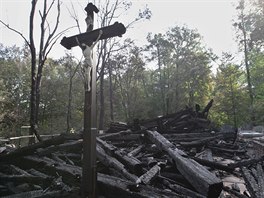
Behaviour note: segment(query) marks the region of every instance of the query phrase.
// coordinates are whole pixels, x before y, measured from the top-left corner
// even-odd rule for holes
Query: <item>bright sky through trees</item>
[[[126,24],[137,16],[138,9],[143,9],[147,6],[152,12],[152,18],[149,20],[142,21],[134,25],[134,28],[128,29],[127,33],[123,36],[125,38],[129,37],[136,41],[137,45],[141,45],[146,44],[146,37],[149,32],[154,33],[164,33],[171,27],[184,24],[193,29],[197,29],[199,33],[203,36],[204,42],[208,48],[212,48],[214,53],[220,56],[222,52],[229,52],[236,53],[237,47],[235,42],[234,31],[232,25],[232,20],[235,16],[235,6],[239,0],[132,0],[132,6],[118,21]],[[28,32],[28,28],[29,12],[31,4],[31,0],[0,0],[0,19],[7,23],[12,27],[22,32],[27,38]],[[83,9],[89,0],[62,0],[62,16],[60,22],[60,29],[62,30],[75,25],[74,21],[69,15],[67,8],[71,10],[71,2],[73,3],[81,23],[82,32],[85,30],[85,25],[84,21],[85,15]],[[2,25],[0,25],[0,42],[6,45],[10,46],[15,44],[20,46],[24,43],[20,36],[9,30]],[[51,57],[58,58],[64,55],[64,50],[58,42],[54,49],[51,53]],[[66,33],[66,36],[70,36],[78,33],[77,27],[71,31]],[[42,6],[41,2],[39,2],[38,6]],[[35,21],[39,17],[37,13]],[[49,19],[52,25],[52,18]]]

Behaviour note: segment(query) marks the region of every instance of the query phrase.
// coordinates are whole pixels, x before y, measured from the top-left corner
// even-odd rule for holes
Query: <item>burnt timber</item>
[[[258,198],[263,196],[264,183],[263,179],[264,161],[264,154],[254,157],[247,155],[247,143],[242,140],[232,141],[237,138],[235,133],[218,131],[207,118],[209,103],[206,110],[197,111],[187,108],[175,113],[148,120],[138,120],[133,123],[111,123],[108,132],[97,137],[97,174],[98,196],[103,197],[169,197],[221,197],[229,196],[245,198],[249,196]],[[32,145],[14,149],[2,145],[0,156],[0,196],[9,198],[22,197],[80,197],[80,184],[82,176],[81,164],[83,139],[82,132],[75,134],[63,134]],[[232,186],[225,182],[225,178],[230,175],[240,178],[245,189]],[[226,159],[229,163],[223,163]]]

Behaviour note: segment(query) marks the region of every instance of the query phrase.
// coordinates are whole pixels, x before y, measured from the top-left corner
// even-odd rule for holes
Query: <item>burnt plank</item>
[[[132,174],[128,172],[123,164],[116,159],[108,155],[103,149],[100,145],[97,145],[96,150],[97,148],[97,156],[100,162],[103,164],[107,167],[113,168],[118,172],[122,174],[125,178],[131,181],[137,182],[138,178],[137,176]]]
[[[204,167],[195,161],[191,159],[184,157],[184,152],[176,148],[173,144],[160,134],[158,132],[154,131],[147,131],[146,133],[148,138],[154,143],[162,150],[166,152],[175,162],[177,168],[180,172],[193,186],[198,192],[210,198],[211,197],[215,197],[219,196],[222,190],[223,185],[222,181]]]
[[[138,183],[149,184],[159,173],[161,169],[160,164],[158,163],[145,173],[139,177],[137,181],[135,182]]]
[[[36,143],[32,145],[31,145],[16,149],[6,154],[1,154],[0,157],[0,162],[4,162],[10,160],[15,160],[18,158],[16,157],[21,157],[32,154],[38,149],[40,148],[44,148],[64,143],[66,140],[70,138],[70,136],[65,134],[61,134],[60,136],[57,136],[53,138]]]
[[[251,196],[255,198],[261,198],[259,192],[259,188],[256,180],[249,170],[250,169],[248,169],[244,167],[241,168],[242,174],[244,179],[248,190]]]
[[[122,151],[113,145],[108,143],[107,142],[102,140],[99,138],[97,138],[97,143],[102,146],[103,150],[104,148],[106,152],[107,153],[111,156],[112,156],[116,158],[123,164],[131,171],[137,173],[135,174],[140,174],[142,171],[142,163],[136,158],[132,156],[129,156],[126,152]]]

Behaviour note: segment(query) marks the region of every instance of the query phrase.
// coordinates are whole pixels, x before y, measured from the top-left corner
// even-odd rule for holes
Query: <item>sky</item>
[[[146,38],[147,34],[150,32],[154,34],[159,33],[165,33],[171,27],[178,25],[185,25],[192,29],[196,29],[202,35],[204,44],[209,48],[211,48],[216,55],[221,56],[222,52],[229,52],[233,54],[237,54],[237,47],[232,21],[236,17],[235,6],[239,0],[131,0],[133,6],[117,20],[125,25],[129,23],[133,18],[137,16],[138,11],[143,9],[147,6],[152,11],[152,16],[150,20],[146,20],[139,22],[132,28],[128,29],[123,38],[130,38],[135,41],[138,46],[142,46],[147,43]],[[0,19],[25,35],[25,37],[28,37],[29,13],[31,5],[31,0],[0,0]],[[71,9],[71,1],[74,6],[81,22],[81,27],[82,31],[85,31],[85,13],[83,10],[89,0],[62,0],[60,27],[58,27],[62,30],[75,25],[75,21],[71,18],[67,8]],[[15,45],[19,46],[23,46],[23,41],[20,36],[9,30],[0,24],[0,42],[7,46]],[[63,57],[66,51],[58,42],[51,52],[50,57],[57,58]],[[78,34],[78,29],[74,29],[66,33],[65,37]],[[39,17],[38,10],[41,9],[41,1],[39,0],[39,6],[36,15],[36,23]],[[80,49],[75,49],[71,52],[77,55],[80,53]],[[50,23],[55,22],[55,15],[48,19]],[[37,39],[38,32],[37,30],[39,26],[35,26],[36,31],[35,35]]]

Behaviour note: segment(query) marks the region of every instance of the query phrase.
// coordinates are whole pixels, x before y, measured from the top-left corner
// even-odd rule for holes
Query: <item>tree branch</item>
[[[6,27],[12,31],[16,33],[21,36],[28,46],[30,47],[30,43],[29,42],[22,33],[13,28],[10,27],[9,24],[7,24],[0,19],[0,22]]]
[[[67,8],[68,11],[71,17],[73,18],[77,25],[77,27],[79,31],[80,34],[81,32],[81,31],[78,17],[75,9],[72,2],[71,1],[71,5],[73,12],[73,13],[70,11],[68,7]]]

